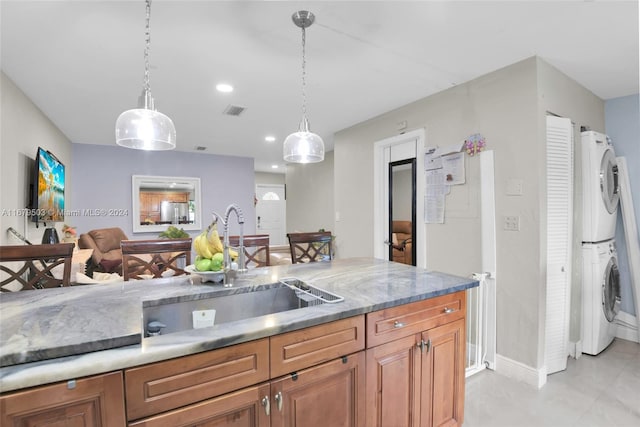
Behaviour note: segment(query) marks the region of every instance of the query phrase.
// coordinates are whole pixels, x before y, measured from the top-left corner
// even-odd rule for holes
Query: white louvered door
[[[573,212],[573,129],[570,119],[551,116],[547,116],[547,262],[546,289],[545,357],[547,374],[565,370],[567,365],[570,324],[571,275]]]

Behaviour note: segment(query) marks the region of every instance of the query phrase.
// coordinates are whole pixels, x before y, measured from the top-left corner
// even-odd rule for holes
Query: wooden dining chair
[[[245,268],[254,268],[266,266],[270,266],[270,261],[269,234],[261,234],[259,235],[247,235],[243,236],[243,242],[245,257]],[[239,236],[229,236],[230,245],[237,247],[239,244]]]
[[[292,264],[299,263],[322,261],[333,260],[333,253],[332,236],[331,232],[318,232],[290,233],[287,234],[289,242]]]
[[[66,286],[70,286],[70,280],[74,243],[21,245],[11,246],[0,246],[0,268],[2,279],[0,283],[0,292],[41,289]],[[58,272],[62,267],[62,273]]]
[[[122,268],[122,274],[125,281],[132,279],[143,279],[150,274],[155,278],[164,277],[163,273],[173,271],[173,276],[187,274],[184,270],[185,266],[191,264],[191,256],[192,238],[186,238],[184,239],[131,240],[125,240],[121,241],[122,256],[123,257]],[[179,259],[185,260],[184,267],[178,264]]]

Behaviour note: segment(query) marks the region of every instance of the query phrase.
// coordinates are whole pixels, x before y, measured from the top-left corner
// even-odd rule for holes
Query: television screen
[[[32,213],[34,221],[43,221],[59,222],[64,221],[65,183],[65,167],[53,154],[39,147],[36,158],[34,172],[34,193],[33,198],[34,204]]]

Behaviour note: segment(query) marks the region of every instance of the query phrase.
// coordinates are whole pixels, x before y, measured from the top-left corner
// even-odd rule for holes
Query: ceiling
[[[327,151],[332,151],[334,132],[537,54],[604,100],[639,93],[638,1],[505,1],[493,2],[413,1],[297,2],[275,1],[182,1],[154,0],[151,9],[151,87],[157,109],[172,118],[176,126],[178,151],[194,151],[197,146],[207,147],[205,153],[255,157],[255,171],[285,172],[281,144],[287,135],[297,130],[301,116],[301,30],[292,23],[291,14],[300,9],[315,13],[317,22],[306,31],[307,111],[311,129],[324,139]],[[115,120],[121,112],[136,107],[143,85],[145,1],[20,1],[1,0],[1,68],[73,143],[115,145]],[[213,86],[223,81],[236,87],[232,93],[217,93]],[[239,117],[222,114],[229,104],[246,108]],[[267,135],[276,136],[276,142],[264,142]]]

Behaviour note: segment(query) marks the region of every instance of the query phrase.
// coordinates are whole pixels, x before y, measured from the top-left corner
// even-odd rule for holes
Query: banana
[[[213,223],[210,227],[210,229],[207,235],[206,240],[207,241],[209,250],[214,254],[223,252],[223,243],[220,238],[217,228],[217,224]]]
[[[206,231],[205,231],[199,235],[195,238],[193,243],[196,254],[201,256],[204,258],[210,259],[214,256],[211,250],[210,250],[206,240]]]

